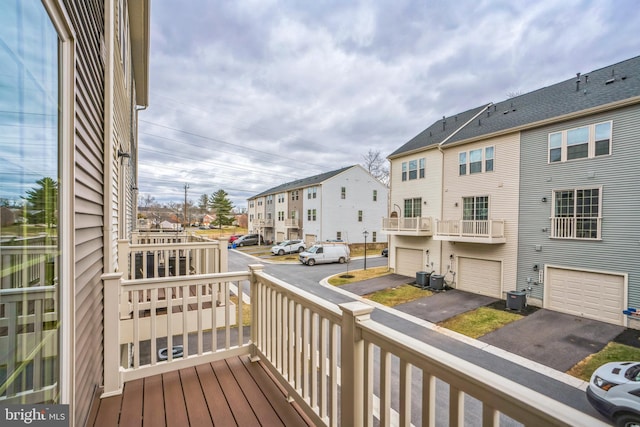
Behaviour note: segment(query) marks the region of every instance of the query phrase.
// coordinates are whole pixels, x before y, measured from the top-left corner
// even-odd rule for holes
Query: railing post
[[[250,335],[251,345],[250,351],[251,353],[251,360],[254,361],[257,359],[257,352],[259,324],[259,313],[258,282],[257,273],[263,272],[264,266],[260,264],[252,264],[248,266],[250,271],[250,287],[251,309]],[[241,289],[239,286],[239,298],[242,298]]]
[[[130,250],[129,241],[126,239],[118,239],[118,270],[123,273],[124,277],[127,279],[134,277],[136,277],[130,273],[135,269],[135,265],[129,266]]]
[[[228,271],[228,245],[226,240],[221,239],[218,241],[219,249],[219,266],[216,266],[216,272],[224,273]]]
[[[121,283],[122,273],[110,273],[102,276],[103,285],[104,305],[103,330],[104,336],[103,344],[104,348],[104,389],[101,397],[107,397],[113,395],[117,395],[122,393],[122,379],[120,369],[121,364],[120,357],[120,305]]]
[[[365,348],[360,331],[357,324],[370,318],[370,314],[373,310],[372,306],[357,301],[338,305],[343,312],[341,328],[341,343],[340,352],[341,380],[340,409],[341,425],[357,427],[364,425],[364,380],[365,376],[364,369],[364,362]]]

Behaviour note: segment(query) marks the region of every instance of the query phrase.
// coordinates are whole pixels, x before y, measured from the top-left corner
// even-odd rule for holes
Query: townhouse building
[[[288,239],[304,239],[307,244],[319,241],[336,239],[356,243],[364,242],[363,232],[368,231],[368,242],[380,241],[380,221],[387,213],[387,188],[358,164],[287,183],[271,188],[248,199],[249,231],[262,234],[267,241],[279,242]]]
[[[103,296],[102,275],[118,269],[117,240],[128,237],[135,226],[137,193],[137,111],[148,104],[149,1],[88,1],[46,0],[40,1],[4,2],[0,7],[0,61],[2,65],[0,107],[0,141],[3,170],[0,198],[7,200],[30,198],[27,210],[33,213],[20,225],[8,218],[0,229],[0,348],[0,404],[69,404],[68,425],[85,425],[96,390],[103,384]]]
[[[640,305],[640,272],[635,258],[639,243],[640,218],[633,212],[640,194],[634,150],[638,145],[640,102],[640,57],[635,57],[504,101],[489,104],[439,120],[388,156],[392,169],[390,195],[392,210],[383,223],[383,231],[390,235],[390,264],[398,273],[411,275],[429,269],[444,275],[446,284],[461,290],[501,298],[509,291],[526,291],[530,304],[616,324],[638,327],[636,321],[623,314],[623,310]],[[420,215],[424,216],[421,228],[396,226]],[[416,197],[422,204],[422,212],[413,210]]]

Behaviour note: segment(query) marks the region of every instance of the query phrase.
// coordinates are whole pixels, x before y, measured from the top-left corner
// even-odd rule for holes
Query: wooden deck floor
[[[261,362],[251,362],[247,356],[241,356],[125,383],[123,394],[95,401],[87,426],[177,426],[181,427],[188,426],[308,426],[312,423],[300,413],[296,405],[288,402],[284,393],[267,372]]]

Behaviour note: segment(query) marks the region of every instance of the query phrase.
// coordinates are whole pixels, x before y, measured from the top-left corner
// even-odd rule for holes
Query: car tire
[[[345,263],[345,259],[344,257],[340,257],[338,261],[340,264],[344,264]]]
[[[301,253],[306,249],[303,247],[299,247],[298,250],[299,253]]]
[[[315,265],[315,261],[314,259],[310,259],[307,261],[307,265],[311,266]]]
[[[284,250],[280,249],[278,252],[279,257],[280,256],[284,255],[285,251],[284,253]]]
[[[242,243],[239,243],[237,246],[241,247],[245,244]]]
[[[635,414],[625,413],[615,417],[615,423],[617,427],[630,427],[640,425],[640,416]]]

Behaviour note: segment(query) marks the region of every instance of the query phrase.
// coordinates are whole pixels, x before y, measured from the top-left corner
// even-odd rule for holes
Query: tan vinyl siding
[[[518,225],[519,175],[520,147],[519,132],[468,144],[445,148],[444,160],[443,201],[443,220],[462,220],[462,197],[489,196],[489,219],[505,221],[505,230],[506,244],[459,243],[443,242],[442,257],[448,265],[450,255],[454,255],[453,269],[456,270],[455,260],[459,257],[466,257],[478,259],[488,259],[502,262],[502,293],[522,287],[516,283],[517,271]],[[492,172],[486,172],[469,174],[469,167],[466,175],[459,176],[459,152],[494,146],[494,167]]]
[[[65,0],[64,3],[76,33],[76,85],[75,108],[76,112],[75,153],[75,266],[74,290],[75,306],[74,320],[76,353],[73,357],[75,377],[73,410],[77,424],[82,425],[87,416],[95,387],[102,383],[102,312],[101,275],[103,271],[103,242],[102,237],[103,215],[102,181],[103,177],[103,130],[104,68],[100,56],[104,17],[103,3],[97,0],[77,1]]]

